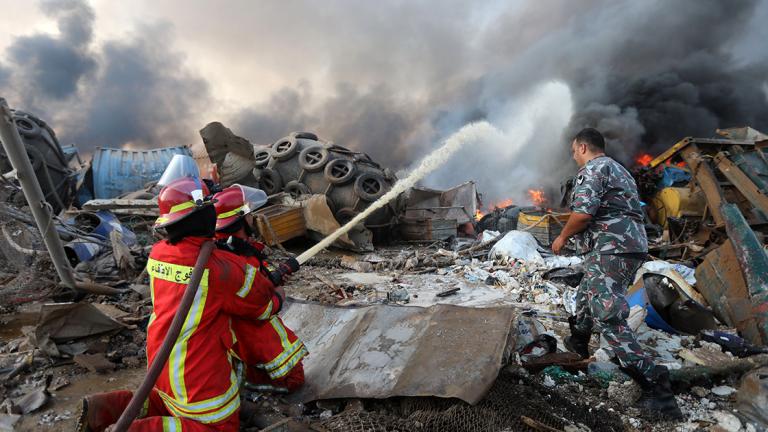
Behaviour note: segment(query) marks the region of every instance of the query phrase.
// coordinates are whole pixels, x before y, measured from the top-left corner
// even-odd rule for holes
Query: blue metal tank
[[[193,156],[188,146],[179,146],[142,150],[128,150],[98,147],[94,152],[92,163],[93,198],[100,199],[107,199],[114,198],[126,193],[142,189],[149,182],[158,180],[174,155],[179,154]]]

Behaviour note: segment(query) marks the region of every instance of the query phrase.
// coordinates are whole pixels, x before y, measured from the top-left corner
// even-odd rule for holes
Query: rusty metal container
[[[261,234],[265,244],[272,246],[294,238],[303,236],[307,233],[306,223],[302,208],[282,205],[273,205],[260,210],[255,213],[257,220],[257,226]]]
[[[568,219],[570,213],[564,213],[545,210],[538,207],[529,207],[520,210],[518,217],[517,230],[526,231],[532,234],[542,246],[550,246],[556,237],[559,235]]]
[[[458,225],[456,219],[419,218],[402,218],[400,225],[400,233],[404,240],[425,241],[429,241],[444,240],[457,234],[457,229]]]

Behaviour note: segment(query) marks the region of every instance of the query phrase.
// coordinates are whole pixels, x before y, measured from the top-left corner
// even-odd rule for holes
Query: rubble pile
[[[746,129],[721,131],[727,139],[686,138],[635,172],[645,203],[652,258],[637,273],[626,297],[631,307],[629,322],[643,348],[669,369],[684,420],[670,423],[643,414],[633,406],[641,389],[613,363],[608,346],[593,338],[587,361],[566,350],[563,343],[575,305],[574,296],[584,273],[578,255],[554,256],[550,244],[568,217],[564,209],[507,205],[479,218],[479,194],[471,181],[446,191],[414,188],[374,218],[339,239],[332,249],[310,259],[285,287],[290,300],[281,315],[308,345],[306,388],[291,396],[244,390],[243,429],[351,431],[365,430],[688,431],[702,430],[757,431],[768,429],[768,312],[768,265],[765,230],[768,225],[768,162],[765,158],[766,137]],[[150,229],[157,214],[157,179],[172,155],[192,153],[185,147],[172,147],[153,156],[138,150],[130,156],[100,151],[89,165],[68,167],[81,175],[85,185],[72,194],[53,220],[76,281],[110,288],[108,295],[62,288],[14,176],[3,176],[0,193],[0,430],[71,430],[77,421],[80,398],[93,392],[137,387],[146,368],[146,329],[153,307],[145,266],[151,245],[161,236]],[[279,259],[295,255],[310,241],[325,237],[391,187],[395,176],[363,155],[322,140],[312,133],[293,133],[267,147],[256,146],[215,122],[200,131],[209,156],[204,162],[215,167],[211,187],[242,181],[269,191],[269,204],[255,213],[265,255]],[[130,185],[105,185],[106,173],[134,157],[143,168]],[[51,130],[40,143],[56,144]],[[26,114],[20,127],[39,122]],[[379,182],[377,190],[367,188],[370,178]]]

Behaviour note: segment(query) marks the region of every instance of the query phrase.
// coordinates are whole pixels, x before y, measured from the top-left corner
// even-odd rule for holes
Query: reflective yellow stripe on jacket
[[[270,323],[281,339],[281,344],[283,348],[283,352],[277,357],[271,361],[263,365],[265,371],[269,374],[270,378],[275,379],[285,376],[308,352],[299,338],[292,343],[289,341],[287,333],[284,327],[278,317],[275,316],[270,319]]]
[[[169,411],[176,416],[190,418],[203,423],[216,423],[224,420],[237,410],[240,406],[239,389],[239,382],[234,371],[231,371],[230,378],[230,387],[226,392],[221,395],[202,401],[190,403],[184,403],[162,392],[158,391],[159,394]]]
[[[182,432],[182,425],[180,419],[173,417],[166,417],[168,416],[162,418],[163,432]]]
[[[169,357],[168,366],[169,380],[173,396],[159,392],[167,407],[175,416],[192,418],[205,423],[214,423],[225,419],[237,409],[240,404],[236,375],[231,371],[230,388],[223,394],[203,401],[189,402],[185,380],[185,362],[187,355],[187,348],[189,339],[200,323],[208,295],[208,268],[203,274],[192,304],[183,325],[180,333]],[[154,278],[184,285],[189,284],[193,267],[168,263],[150,259],[147,264],[154,303]]]

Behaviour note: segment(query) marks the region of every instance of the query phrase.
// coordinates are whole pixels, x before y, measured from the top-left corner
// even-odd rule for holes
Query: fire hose
[[[442,163],[466,142],[477,141],[480,137],[496,130],[486,122],[469,124],[445,141],[443,146],[426,157],[408,177],[397,182],[392,189],[370,205],[367,209],[312,247],[295,258],[291,258],[279,265],[277,271],[283,275],[295,272],[303,264],[329,246],[336,240],[366,218],[373,212],[390,202]],[[107,428],[107,432],[125,432],[136,417],[164,366],[177,339],[190,308],[205,267],[214,247],[213,241],[208,241],[202,246],[189,282],[176,313],[161,347],[149,368],[144,380],[115,424]]]
[[[207,241],[202,246],[191,275],[189,283],[186,288],[175,315],[161,346],[148,369],[144,379],[139,387],[134,393],[129,403],[116,423],[106,430],[113,432],[125,432],[137,416],[167,361],[192,304],[204,271],[215,245],[213,241]]]

